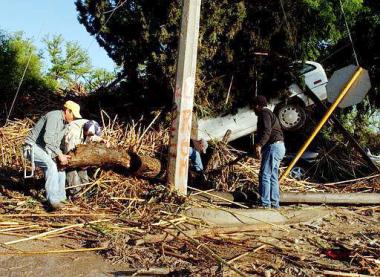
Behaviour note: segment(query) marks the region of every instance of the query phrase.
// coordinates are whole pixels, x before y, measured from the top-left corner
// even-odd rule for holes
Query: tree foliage
[[[338,111],[338,115],[345,125],[363,145],[371,145],[379,151],[379,142],[375,143],[374,139],[377,135],[377,141],[379,141],[379,130],[380,114],[379,110],[380,104],[380,42],[378,38],[380,35],[380,3],[372,0],[367,0],[362,3],[362,8],[355,18],[356,19],[349,20],[353,43],[356,51],[359,64],[369,72],[372,88],[369,92],[366,100],[353,107]],[[336,44],[329,45],[325,50],[327,58],[322,59],[329,65],[330,72],[347,65],[355,63],[352,46],[348,37],[347,31],[340,38]]]
[[[91,71],[86,78],[85,83],[85,87],[87,91],[94,91],[102,87],[106,87],[109,84],[114,80],[116,75],[104,69],[100,68],[98,68],[91,70]]]
[[[55,35],[51,37],[47,35],[43,41],[45,43],[49,61],[47,70],[46,79],[55,84],[55,88],[66,89],[70,90],[70,88],[80,85],[84,87],[89,92],[107,84],[115,78],[116,74],[101,68],[95,68],[91,65],[91,61],[87,51],[81,47],[77,42],[71,41],[64,41],[62,35]]]
[[[74,84],[78,83],[81,80],[91,74],[92,68],[88,52],[81,48],[77,42],[64,42],[62,35],[56,35],[51,38],[48,36],[44,39],[49,57],[50,65],[47,71],[47,77],[56,82],[57,87],[64,88],[68,88]]]
[[[21,88],[23,90],[38,86],[45,84],[42,71],[42,66],[41,55],[38,53],[36,48],[30,40],[24,38],[22,33],[17,33],[10,35],[5,32],[0,30],[0,92],[2,93],[2,97],[6,97],[15,94],[25,70],[25,75],[23,79],[23,84]]]
[[[211,110],[218,113],[246,103],[253,93],[255,76],[264,85],[259,89],[269,95],[276,93],[279,87],[266,86],[275,74],[273,68],[284,70],[280,65],[295,59],[317,59],[328,45],[333,45],[344,36],[344,25],[341,19],[338,1],[312,0],[283,0],[284,10],[282,9],[279,1],[222,0],[218,1],[202,0],[199,44],[196,93],[196,103],[198,109],[207,113]],[[134,93],[131,97],[139,97],[143,95],[148,99],[158,99],[170,103],[173,86],[181,13],[179,0],[159,0],[155,1],[133,0],[122,2],[107,0],[96,1],[92,0],[77,0],[76,3],[79,14],[79,20],[91,34],[95,35],[100,45],[105,48],[109,55],[127,73],[129,86]],[[363,7],[361,0],[343,1],[348,20],[354,19]],[[259,68],[260,63],[253,53],[265,51],[271,53],[271,58],[263,62],[264,66]],[[230,100],[225,106],[228,88],[234,75]],[[285,62],[276,60],[279,55],[289,57]],[[262,81],[263,76],[272,76]]]

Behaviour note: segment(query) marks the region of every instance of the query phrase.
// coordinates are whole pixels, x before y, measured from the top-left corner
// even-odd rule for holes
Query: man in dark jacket
[[[279,121],[272,111],[267,106],[267,99],[263,96],[258,96],[253,99],[252,106],[255,113],[258,117],[257,130],[257,134],[255,139],[254,150],[256,155],[261,161],[261,165],[259,177],[259,191],[261,199],[261,205],[265,208],[279,208],[279,202],[280,198],[279,191],[278,175],[280,163],[285,154],[284,137],[280,126]]]

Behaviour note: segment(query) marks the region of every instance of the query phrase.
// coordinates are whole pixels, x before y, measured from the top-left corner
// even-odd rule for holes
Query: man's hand
[[[259,145],[255,145],[254,151],[256,158],[261,159],[261,146]]]
[[[58,160],[61,166],[62,165],[67,165],[71,157],[72,156],[68,155],[60,154],[62,155],[58,155]]]
[[[194,145],[195,150],[196,150],[201,153],[205,154],[208,147],[208,145],[207,141],[203,139],[199,140],[192,139],[194,140],[192,140]]]

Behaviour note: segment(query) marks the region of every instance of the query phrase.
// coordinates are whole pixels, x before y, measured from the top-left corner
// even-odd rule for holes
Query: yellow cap
[[[76,103],[70,100],[65,102],[64,107],[71,110],[75,118],[82,118],[82,116],[80,114],[80,108],[79,104]]]

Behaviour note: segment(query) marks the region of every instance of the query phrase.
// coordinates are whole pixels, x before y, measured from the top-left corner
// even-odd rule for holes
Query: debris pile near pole
[[[308,169],[309,176],[319,179],[326,179],[351,180],[353,181],[342,181],[323,183],[308,179],[304,180],[296,180],[289,177],[284,180],[280,185],[280,189],[285,192],[329,192],[333,193],[354,192],[380,192],[379,176],[372,178],[370,169],[359,153],[352,151],[347,151],[347,146],[338,144],[328,150],[321,151],[319,160]],[[232,192],[236,190],[252,189],[257,188],[259,175],[260,161],[245,153],[233,148],[227,144],[222,142],[213,143],[214,152],[206,168],[209,180],[215,186],[216,190]],[[282,172],[286,167],[281,167]]]
[[[39,172],[36,180],[29,179],[24,183],[20,178],[23,165],[21,149],[25,136],[33,124],[29,118],[10,122],[0,130],[0,235],[12,235],[17,237],[4,241],[12,246],[6,253],[15,256],[25,253],[18,250],[18,245],[38,239],[53,239],[58,236],[62,239],[70,240],[70,245],[75,245],[78,251],[98,249],[105,257],[116,263],[122,263],[136,270],[154,268],[175,274],[211,276],[232,274],[232,267],[245,274],[303,275],[308,276],[324,271],[347,272],[359,272],[365,274],[378,274],[378,263],[379,251],[377,245],[379,231],[376,219],[379,213],[379,207],[354,207],[347,209],[334,208],[331,216],[302,224],[278,225],[262,220],[255,226],[219,227],[190,216],[186,212],[190,206],[225,211],[224,207],[192,198],[182,197],[165,185],[164,180],[140,178],[111,167],[89,170],[91,179],[89,183],[82,185],[80,192],[73,197],[62,211],[48,213],[43,204],[43,179]],[[157,159],[164,165],[167,158],[168,130],[161,126],[145,131],[137,122],[124,126],[116,120],[104,119],[104,135],[113,147],[132,151],[142,157]],[[214,184],[213,190],[231,191],[242,186],[257,186],[259,162],[251,157],[239,158],[242,153],[224,144],[216,144],[213,161],[209,164],[207,179]],[[379,191],[379,182],[375,177],[356,181],[323,185],[305,181],[286,180],[282,187],[283,191],[312,192],[370,192]],[[349,263],[344,260],[332,260],[329,256],[331,251],[344,251],[352,257]],[[285,208],[280,212],[285,214],[294,208]],[[55,252],[62,253],[68,250],[63,244],[62,249]],[[232,265],[220,267],[220,263]],[[341,229],[345,225],[344,236]]]

